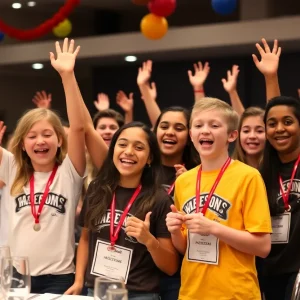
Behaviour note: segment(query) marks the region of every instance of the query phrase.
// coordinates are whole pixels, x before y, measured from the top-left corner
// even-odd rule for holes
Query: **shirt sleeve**
[[[158,199],[152,211],[150,222],[151,226],[150,230],[153,235],[157,238],[169,238],[171,237],[170,233],[167,228],[165,218],[166,220],[166,216],[171,210],[170,206],[173,202],[170,196],[169,196],[165,193],[166,194],[161,197],[163,198]]]
[[[267,197],[266,189],[262,178],[260,174],[255,174],[250,180],[246,187],[245,192],[243,206],[243,210],[244,224],[245,228],[248,232],[255,233],[272,233],[271,219]]]
[[[2,158],[0,166],[0,180],[4,182],[7,186],[9,185],[9,181],[10,179],[12,180],[13,175],[15,172],[15,162],[14,155],[8,151],[6,149],[2,148]]]

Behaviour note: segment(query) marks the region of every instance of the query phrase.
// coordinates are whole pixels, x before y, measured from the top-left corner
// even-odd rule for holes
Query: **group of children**
[[[102,276],[124,281],[128,290],[129,299],[142,300],[154,299],[173,300],[254,299],[281,300],[290,299],[296,276],[300,267],[300,243],[297,235],[300,230],[299,212],[300,200],[300,174],[298,168],[300,160],[300,100],[280,96],[277,74],[280,51],[276,40],[272,51],[263,39],[264,48],[257,44],[262,60],[253,55],[255,64],[265,77],[268,103],[265,110],[252,107],[244,110],[236,90],[238,67],[234,67],[222,81],[225,89],[229,92],[232,106],[218,99],[205,97],[203,86],[210,70],[208,63],[194,65],[195,73],[187,72],[195,93],[195,104],[191,112],[183,107],[170,107],[161,111],[157,105],[155,84],[150,84],[152,61],[145,62],[139,70],[137,82],[153,127],[152,130],[141,122],[131,122],[132,96],[118,94],[120,106],[126,107],[126,120],[107,106],[92,120],[83,100],[73,72],[79,48],[65,38],[62,47],[56,42],[56,55],[50,54],[51,64],[61,77],[65,93],[69,125],[67,136],[58,116],[49,109],[40,107],[26,112],[18,122],[10,147],[11,152],[0,147],[0,172],[1,186],[7,191],[0,201],[7,204],[8,243],[14,256],[29,256],[32,293],[81,294],[86,287],[88,295],[92,295],[95,277]],[[80,214],[77,222],[82,228],[76,255],[76,270],[74,262],[75,244],[74,225],[76,214]],[[234,141],[235,150],[231,158],[227,149]],[[90,178],[88,187],[82,191],[86,177]],[[78,212],[78,203],[83,196],[82,209]]]

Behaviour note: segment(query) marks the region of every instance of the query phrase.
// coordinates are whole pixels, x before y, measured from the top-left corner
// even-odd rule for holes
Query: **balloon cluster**
[[[215,12],[221,15],[227,15],[232,13],[236,10],[237,4],[237,0],[211,0],[212,8],[213,8]]]
[[[136,4],[144,5],[147,4],[150,13],[145,16],[141,21],[140,27],[143,35],[147,38],[153,40],[161,39],[168,31],[168,22],[166,18],[175,12],[176,6],[176,0],[135,0],[131,0]]]
[[[46,34],[52,30],[54,34],[58,37],[64,37],[70,34],[72,27],[71,23],[67,18],[75,8],[75,7],[79,5],[80,0],[66,0],[65,4],[60,8],[58,12],[54,14],[51,18],[47,20],[35,28],[24,30],[13,27],[5,23],[0,19],[0,42],[4,39],[5,34],[13,38],[21,40],[33,40],[38,38]]]

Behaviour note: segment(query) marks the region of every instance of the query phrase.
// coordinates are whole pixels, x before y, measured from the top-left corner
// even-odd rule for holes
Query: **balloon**
[[[141,29],[141,31],[146,38],[156,40],[154,39],[159,39],[161,38],[167,33],[168,29],[168,23],[167,21],[164,17],[160,17],[150,13],[143,18],[140,25]]]
[[[234,12],[237,6],[237,0],[212,0],[212,6],[215,12],[219,14],[224,15],[230,14]]]
[[[5,37],[4,33],[0,32],[0,43],[4,38]]]
[[[149,11],[157,16],[166,17],[170,16],[175,10],[176,6],[176,0],[153,0],[149,2],[148,7]]]
[[[148,4],[150,0],[131,0],[133,4],[140,5],[147,5]]]
[[[67,19],[66,19],[60,23],[55,27],[53,29],[53,34],[58,37],[62,37],[61,38],[68,36],[71,33],[72,29],[72,25],[70,21]]]

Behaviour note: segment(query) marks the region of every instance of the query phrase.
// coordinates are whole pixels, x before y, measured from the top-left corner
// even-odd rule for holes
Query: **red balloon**
[[[175,11],[176,7],[176,0],[151,0],[148,4],[148,8],[150,12],[158,16],[165,17],[167,17],[171,15]]]

